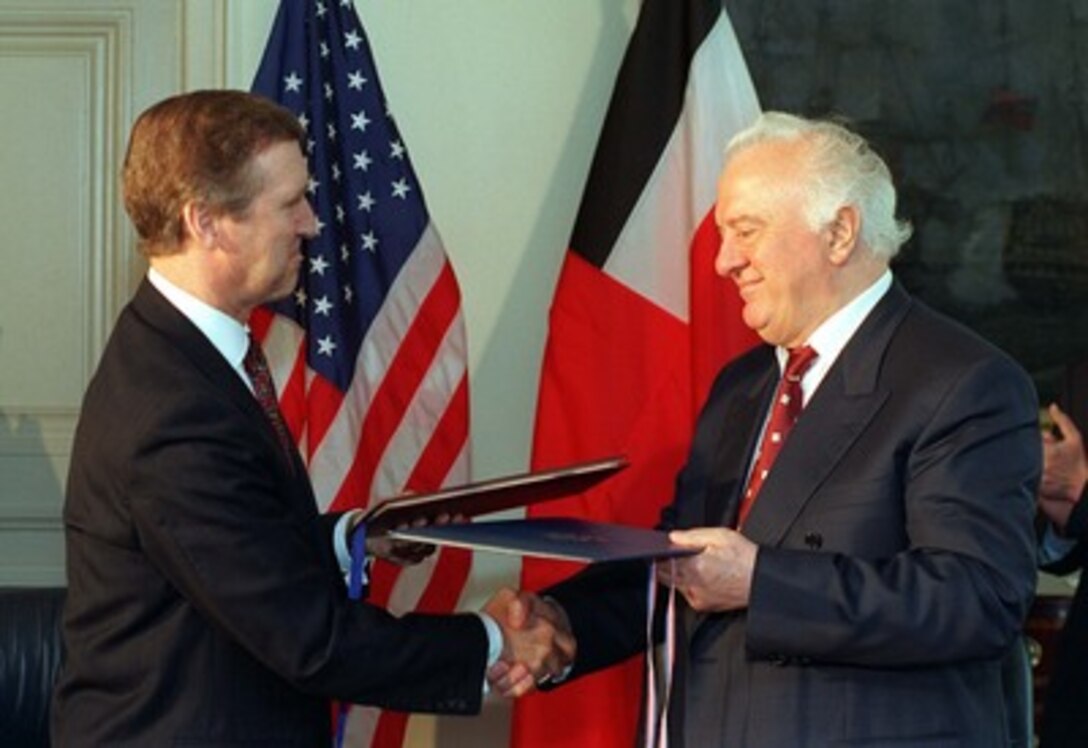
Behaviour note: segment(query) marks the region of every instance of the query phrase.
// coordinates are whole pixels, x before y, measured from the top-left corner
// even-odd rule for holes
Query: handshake
[[[505,697],[517,697],[527,694],[539,684],[543,684],[564,674],[573,662],[576,652],[576,643],[566,614],[558,604],[529,592],[502,588],[483,607],[482,612],[490,616],[500,627],[503,638],[502,651],[498,661],[489,669],[486,676],[489,686]]]
[[[504,697],[519,697],[530,692],[539,684],[543,684],[564,674],[573,662],[576,651],[576,643],[566,614],[560,606],[533,593],[505,587],[498,590],[481,610],[498,625],[502,635],[502,650],[498,661],[485,673],[489,686]],[[393,539],[383,534],[366,537],[368,555],[379,557],[398,565],[413,565],[431,555],[435,549],[434,545]],[[438,525],[468,521],[462,516],[441,515],[434,523]],[[418,521],[412,526],[423,526],[428,522]],[[353,519],[352,530],[361,517]]]

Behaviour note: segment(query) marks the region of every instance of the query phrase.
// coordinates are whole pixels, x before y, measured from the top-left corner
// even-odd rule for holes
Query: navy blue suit
[[[783,447],[744,526],[744,534],[760,545],[747,610],[700,615],[682,603],[676,689],[670,721],[674,746],[776,748],[897,745],[996,748],[1007,745],[999,661],[1018,635],[1035,589],[1034,498],[1041,467],[1036,395],[1027,375],[1005,355],[970,332],[913,300],[895,283],[850,340],[811,398]],[[690,452],[663,520],[663,527],[733,526],[760,428],[779,374],[772,347],[763,346],[727,366],[719,375],[699,418]],[[589,569],[548,591],[569,614],[579,646],[573,678],[644,649],[646,566],[631,564]]]

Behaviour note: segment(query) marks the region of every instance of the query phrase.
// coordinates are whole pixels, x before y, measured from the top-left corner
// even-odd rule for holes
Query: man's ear
[[[218,241],[218,229],[216,217],[204,202],[192,200],[185,203],[182,208],[182,222],[188,235],[195,239],[198,243],[207,248],[214,246]]]
[[[860,213],[854,205],[846,205],[839,208],[827,228],[829,260],[836,265],[844,265],[852,255],[858,243],[860,235]]]

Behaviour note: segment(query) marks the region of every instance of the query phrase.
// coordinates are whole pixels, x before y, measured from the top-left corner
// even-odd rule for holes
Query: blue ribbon
[[[365,594],[366,532],[366,522],[359,522],[351,534],[350,543],[350,562],[348,592],[349,600],[361,600]],[[339,705],[335,742],[336,748],[342,748],[345,735],[348,713],[350,706],[348,702],[341,701]]]
[[[365,589],[364,585],[366,581],[365,576],[366,528],[366,522],[360,522],[352,532],[350,553],[351,561],[349,576],[349,599],[356,600],[362,599]]]

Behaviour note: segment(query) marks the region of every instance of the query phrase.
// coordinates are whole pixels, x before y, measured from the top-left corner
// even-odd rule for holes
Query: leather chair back
[[[27,748],[47,747],[49,743],[49,709],[53,685],[62,659],[61,616],[65,592],[64,588],[0,588],[0,745]]]

